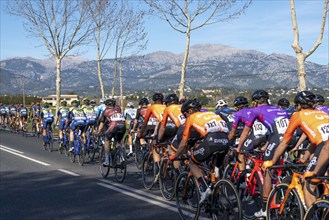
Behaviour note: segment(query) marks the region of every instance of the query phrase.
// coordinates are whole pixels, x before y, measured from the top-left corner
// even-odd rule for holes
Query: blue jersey
[[[97,117],[100,117],[102,113],[103,113],[106,107],[106,105],[104,104],[102,104],[98,106],[96,113]]]
[[[28,113],[28,109],[26,107],[22,107],[18,109],[19,115],[21,117],[27,117]]]
[[[222,119],[226,122],[229,129],[230,131],[232,128],[233,123],[234,121],[234,114],[237,112],[233,109],[229,108],[224,108],[220,109],[220,108],[216,110],[215,114],[219,115]]]
[[[57,112],[57,116],[60,117],[61,120],[66,120],[69,114],[69,108],[65,107],[61,107]]]
[[[51,121],[51,124],[54,120],[54,115],[49,108],[43,108],[40,115],[44,122],[48,122],[50,123]]]

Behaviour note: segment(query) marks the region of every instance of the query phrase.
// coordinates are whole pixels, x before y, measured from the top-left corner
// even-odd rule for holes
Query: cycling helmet
[[[149,104],[149,100],[148,99],[144,97],[145,98],[140,99],[139,104],[140,105],[145,105],[143,104],[148,105]]]
[[[105,98],[101,98],[100,101],[101,105],[102,104],[104,103],[106,99]]]
[[[164,101],[165,105],[173,104],[177,104],[179,103],[179,99],[177,95],[175,94],[171,94],[167,96]]]
[[[78,106],[79,105],[79,101],[77,100],[72,100],[71,103],[72,106]]]
[[[314,101],[315,99],[315,104],[317,104],[322,105],[325,101],[324,97],[320,94],[315,94],[315,98]]]
[[[303,107],[301,108],[309,108],[309,107],[313,108],[313,106],[315,103],[315,96],[312,92],[308,91],[304,91],[300,92],[295,96],[294,101],[295,104],[299,104]]]
[[[188,100],[183,104],[181,108],[181,111],[184,115],[189,109],[193,108],[191,109],[195,109],[200,110],[202,106],[200,101],[196,99],[191,99],[193,100]]]
[[[242,105],[247,105],[248,103],[247,97],[246,99],[244,96],[239,96],[235,98],[234,103],[233,103],[235,107],[238,107]]]
[[[49,107],[49,103],[45,102],[44,102],[42,106],[45,107]]]
[[[218,100],[215,108],[218,109],[220,107],[227,107],[228,106],[228,102],[226,100],[222,99],[220,100]]]
[[[290,104],[289,100],[286,99],[286,98],[283,98],[279,99],[277,104],[278,106],[286,108],[290,106]]]
[[[164,97],[162,93],[156,93],[152,96],[152,100],[155,102],[158,101],[163,102]]]
[[[65,100],[61,100],[60,104],[63,106],[67,106],[67,101]]]
[[[105,100],[104,103],[106,106],[115,106],[116,104],[116,100],[112,98]]]
[[[83,102],[85,105],[89,105],[90,103],[90,99],[86,98],[85,99],[84,97]]]
[[[94,100],[90,100],[90,104],[96,104],[96,101]]]
[[[134,103],[132,102],[128,102],[127,105],[127,107],[132,108],[134,108]]]
[[[182,98],[179,100],[179,104],[184,104],[186,102],[186,98]]]
[[[259,90],[255,91],[252,95],[252,101],[256,101],[262,103],[263,103],[267,101],[268,101],[269,97],[269,94],[264,90]]]

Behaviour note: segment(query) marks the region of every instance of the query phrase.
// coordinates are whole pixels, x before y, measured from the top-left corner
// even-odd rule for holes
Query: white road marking
[[[1,144],[0,149],[1,150],[2,150],[15,155],[26,159],[45,166],[50,166],[50,164],[45,163],[41,161],[31,158],[15,152],[11,150],[5,149]]]
[[[69,171],[62,169],[58,169],[58,171],[68,174],[74,176],[81,176],[79,174]]]
[[[3,148],[17,153],[24,154],[24,152],[19,151],[12,148],[7,147],[3,145],[0,145],[0,147],[2,147]]]
[[[154,205],[156,205],[174,212],[177,212],[177,208],[166,204],[162,201],[158,201],[149,197],[145,197],[145,195],[143,196],[133,192],[130,192],[124,189],[119,188],[115,186],[110,185],[102,183],[96,183],[99,185],[121,193],[137,199],[142,200],[146,202],[150,203]],[[147,194],[149,193],[144,193]],[[150,196],[149,194],[148,196]],[[153,195],[152,196],[153,198]]]

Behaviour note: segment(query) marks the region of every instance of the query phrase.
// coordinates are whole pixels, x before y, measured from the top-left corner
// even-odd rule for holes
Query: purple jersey
[[[242,124],[244,127],[247,117],[248,119],[252,109],[250,108],[244,108],[240,110],[235,113],[234,118],[234,123],[233,121],[232,127],[236,129],[238,128],[239,124]]]
[[[271,133],[275,133],[284,134],[285,131],[288,126],[289,122],[289,118],[288,113],[276,106],[262,105],[264,106],[259,106],[252,109],[250,114],[246,121],[245,125],[250,128],[251,127],[252,127],[256,119],[258,119],[270,132]]]
[[[320,106],[315,109],[318,110],[319,110],[324,112],[328,114],[329,114],[329,107],[327,106]]]

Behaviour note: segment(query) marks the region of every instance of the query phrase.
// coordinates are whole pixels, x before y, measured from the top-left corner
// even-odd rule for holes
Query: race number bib
[[[254,136],[262,136],[266,134],[267,130],[265,126],[260,122],[259,121],[255,121],[253,125],[253,130]]]
[[[96,113],[91,112],[87,112],[86,115],[87,119],[91,119],[92,120],[96,119]]]
[[[317,128],[322,137],[322,138],[323,141],[327,141],[329,138],[329,124],[323,124],[319,126],[317,127],[319,128]]]
[[[125,120],[122,114],[120,113],[117,113],[113,114],[110,118],[111,121],[125,121]]]
[[[78,113],[73,114],[75,115],[74,120],[78,121],[82,121],[86,120],[86,118],[84,114],[85,113],[76,112]]]
[[[148,125],[156,125],[158,123],[158,119],[153,117],[152,117],[150,118],[149,119],[149,120],[147,124]]]
[[[234,120],[234,114],[231,114],[227,116],[228,122],[232,122],[233,124]]]
[[[228,132],[228,128],[227,125],[224,121],[220,121],[212,120],[214,121],[207,122],[205,126],[207,131],[208,132],[210,133],[222,131],[224,132]]]
[[[274,119],[278,133],[279,134],[284,134],[289,124],[289,119],[280,117],[279,118],[275,118],[275,121]]]
[[[182,114],[181,113],[178,117],[179,120],[181,125],[184,125],[186,120],[185,116]]]

